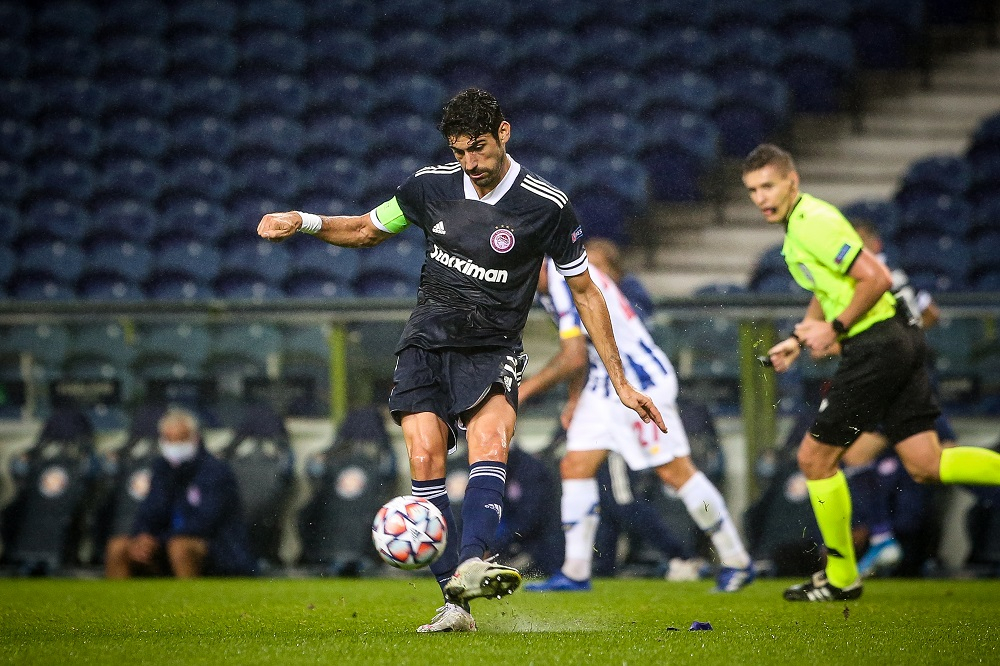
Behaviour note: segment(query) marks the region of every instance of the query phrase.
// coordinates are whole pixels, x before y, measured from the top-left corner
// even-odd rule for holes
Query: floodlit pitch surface
[[[476,601],[472,607],[480,628],[477,634],[417,635],[414,629],[434,615],[436,586],[427,576],[405,579],[148,580],[119,582],[99,580],[0,580],[0,662],[21,664],[124,663],[162,664],[223,663],[412,665],[447,664],[764,664],[897,664],[1000,663],[1000,580],[965,581],[883,580],[870,582],[861,601],[817,604],[791,603],[781,600],[781,590],[792,580],[763,580],[734,595],[711,594],[711,583],[672,583],[650,579],[598,580],[592,593],[517,593],[501,601]],[[688,631],[693,621],[712,623],[713,631]]]

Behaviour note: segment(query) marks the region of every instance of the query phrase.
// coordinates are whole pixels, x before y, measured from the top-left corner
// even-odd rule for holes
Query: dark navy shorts
[[[389,404],[392,418],[398,425],[406,413],[430,412],[435,414],[447,424],[450,430],[448,447],[451,454],[456,449],[458,428],[464,429],[463,414],[478,405],[494,390],[503,392],[507,400],[516,411],[518,403],[518,385],[527,362],[527,356],[520,348],[500,347],[463,349],[449,348],[431,350],[410,346],[398,352]]]
[[[923,331],[898,315],[879,323],[843,342],[840,363],[832,379],[830,389],[821,402],[819,413],[809,433],[822,443],[844,447],[850,446],[862,432],[882,431],[892,445],[915,434],[933,429],[940,411],[933,395],[926,362],[927,346]]]

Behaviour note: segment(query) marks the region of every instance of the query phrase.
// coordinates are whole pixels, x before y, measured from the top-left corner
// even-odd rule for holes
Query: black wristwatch
[[[831,321],[831,325],[836,334],[839,336],[846,334],[848,329],[838,317]]]

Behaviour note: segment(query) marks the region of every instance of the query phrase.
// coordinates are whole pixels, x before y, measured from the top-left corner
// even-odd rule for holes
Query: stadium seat
[[[2,330],[0,337],[0,355],[7,356],[30,355],[33,364],[38,364],[54,375],[67,356],[70,346],[70,336],[68,327],[60,324],[32,324],[11,326]]]
[[[59,239],[68,242],[80,242],[94,222],[85,208],[78,203],[61,199],[33,198],[20,220],[12,241],[18,245],[27,240],[35,238],[46,238]]]
[[[896,238],[901,241],[914,232],[918,231],[949,235],[959,238],[964,237],[971,221],[972,207],[962,198],[944,194],[940,194],[932,198],[915,198],[907,205],[901,206],[902,212]]]
[[[631,116],[637,116],[644,105],[647,89],[643,80],[628,73],[628,70],[610,69],[594,69],[580,79],[580,107],[575,115],[592,115],[602,112],[627,114]]]
[[[722,152],[727,156],[742,158],[758,145],[785,128],[789,119],[790,102],[787,85],[779,78],[764,71],[757,70],[748,75],[738,76],[731,80],[722,79],[719,83],[719,98],[712,116],[720,132]]]
[[[121,114],[134,114],[149,117],[165,118],[172,108],[173,99],[171,82],[165,78],[139,77],[122,77],[101,80],[101,85],[105,95],[103,114],[106,118]]]
[[[365,117],[376,107],[378,100],[378,89],[370,79],[364,75],[344,74],[320,70],[311,74],[308,79],[310,90],[310,106],[306,114],[335,114]]]
[[[343,156],[357,158],[363,158],[368,151],[372,138],[373,128],[366,118],[343,114],[316,114],[309,115],[305,122],[305,135],[302,152],[306,154],[306,161],[311,162],[313,157],[326,156]]]
[[[234,373],[243,376],[264,376],[269,365],[276,365],[280,357],[282,338],[280,329],[275,326],[264,324],[227,324],[215,327],[211,330],[208,354],[202,363],[202,367],[206,374],[217,376],[228,373]]]
[[[511,4],[512,13],[510,20],[510,27],[519,33],[525,29],[541,26],[545,28],[569,32],[585,22],[588,16],[595,13],[595,8],[592,4],[577,2],[570,0],[553,0],[549,2],[515,2]]]
[[[221,240],[218,246],[220,251],[220,272],[238,273],[242,271],[258,274],[267,281],[279,285],[290,268],[290,251],[282,244],[277,244],[261,239],[255,234],[246,233],[239,235],[231,235]]]
[[[785,53],[785,45],[771,29],[762,26],[734,25],[719,32],[716,38],[716,60],[711,70],[719,80],[734,80],[757,71],[776,73]]]
[[[259,117],[265,114],[274,114],[275,117],[290,120],[299,115],[306,107],[309,95],[306,85],[299,77],[287,74],[275,74],[265,71],[255,71],[243,70],[237,80],[241,90],[240,103],[240,112],[246,115]]]
[[[200,365],[208,355],[211,343],[211,334],[205,326],[186,323],[173,323],[169,324],[143,324],[137,330],[137,344],[138,353],[134,364],[141,364],[144,359],[157,358],[167,358],[173,361],[194,366]]]
[[[216,0],[185,0],[173,6],[173,13],[171,17],[171,28],[176,29],[196,29],[208,32],[231,32],[235,28],[237,15],[235,7],[231,4]]]
[[[30,71],[33,76],[65,75],[79,77],[90,77],[96,72],[100,61],[100,55],[95,45],[85,37],[77,36],[61,36],[55,35],[50,39],[43,40],[32,49]]]
[[[580,55],[578,40],[561,30],[534,24],[525,27],[512,47],[514,51],[508,66],[508,71],[517,72],[526,78],[554,71],[566,75],[572,75],[576,70]],[[521,110],[521,105],[508,104],[513,109]]]
[[[187,272],[168,269],[155,269],[143,284],[144,293],[150,298],[157,300],[188,301],[201,301],[210,299],[215,296],[214,292],[205,280],[200,277]]]
[[[422,115],[408,113],[400,114],[394,113],[373,119],[373,128],[367,158],[369,162],[403,156],[410,156],[422,162],[440,162],[452,161],[447,156],[447,147],[433,121]],[[400,183],[393,183],[393,188]]]
[[[360,260],[357,271],[356,281],[365,279],[372,276],[390,277],[409,281],[415,288],[421,274],[425,253],[423,242],[414,234],[408,234],[408,238],[398,236],[388,240],[372,248],[360,251]]]
[[[850,20],[850,27],[859,63],[863,67],[877,69],[901,69],[909,66],[912,61],[911,50],[918,36],[922,19],[922,4],[908,0],[855,0]]]
[[[37,32],[61,35],[75,35],[85,38],[92,36],[97,30],[100,24],[100,16],[96,10],[87,3],[69,0],[61,2],[48,3],[35,9],[34,20],[34,27]]]
[[[100,70],[103,76],[141,76],[158,77],[163,75],[169,61],[168,51],[159,38],[142,35],[113,35],[102,43]]]
[[[611,24],[594,26],[582,32],[580,42],[581,47],[578,56],[577,67],[583,69],[609,69],[623,73],[638,71],[644,66],[647,51],[644,33]]]
[[[119,322],[110,321],[102,323],[86,323],[73,326],[69,329],[70,336],[64,361],[64,368],[75,360],[83,361],[88,360],[97,364],[107,364],[119,367],[127,367],[134,359],[138,350],[137,344],[130,332]]]
[[[232,175],[226,163],[206,158],[185,159],[181,158],[168,165],[165,176],[164,194],[195,196],[213,201],[220,202],[228,198],[232,187]]]
[[[21,161],[31,154],[34,148],[34,133],[29,123],[9,118],[5,118],[0,121],[0,158],[15,161]]]
[[[258,568],[264,570],[281,564],[279,555],[284,525],[284,513],[294,487],[294,457],[289,436],[283,420],[275,406],[265,402],[249,404],[233,435],[218,456],[227,461],[236,478],[242,502],[244,519],[247,526],[250,546]]]
[[[187,275],[197,282],[207,282],[214,278],[218,271],[221,263],[220,254],[214,245],[210,245],[197,241],[189,241],[178,238],[164,240],[156,251],[153,268],[154,272],[165,274],[178,273]]]
[[[82,202],[88,200],[95,188],[95,175],[88,162],[57,157],[55,158],[41,158],[36,161],[31,186],[32,196],[58,196],[74,202]],[[3,162],[0,162],[0,185],[7,186],[8,182],[3,173]],[[16,184],[10,184],[11,190],[17,192]]]
[[[980,153],[975,162],[970,164],[972,171],[971,182],[967,194],[968,199],[973,203],[978,205],[982,201],[994,198],[1000,193],[1000,146],[996,151],[989,153]]]
[[[332,29],[323,27],[312,33],[313,37],[309,41],[309,50],[308,55],[309,67],[313,74],[321,80],[328,80],[350,76],[363,76],[375,71],[378,54],[378,49],[374,40],[365,33],[357,30],[347,29],[339,25]]]
[[[585,113],[578,113],[573,120],[578,136],[572,155],[576,158],[583,158],[596,155],[611,155],[632,157],[644,147],[644,127],[632,115],[599,110]]]
[[[781,32],[785,34],[797,34],[801,31],[825,27],[843,28],[847,26],[851,15],[852,9],[851,0],[786,0],[782,10],[779,25]]]
[[[0,77],[7,79],[23,78],[29,73],[30,53],[26,46],[18,41],[11,41],[5,40],[0,42]]]
[[[565,116],[559,114],[523,112],[516,110],[511,120],[515,131],[508,149],[520,160],[521,154],[533,151],[541,155],[547,155],[562,159],[569,158],[579,141],[573,126]]]
[[[662,110],[683,111],[709,115],[716,105],[718,91],[714,81],[709,77],[690,70],[675,70],[671,68],[658,73],[653,73],[646,77],[644,83],[647,92],[642,100],[642,114],[654,115]]]
[[[261,73],[268,72],[289,75],[297,75],[305,68],[308,56],[306,43],[293,32],[270,29],[263,29],[250,32],[242,36],[239,43],[240,55],[240,70]]]
[[[6,281],[14,271],[17,258],[13,250],[6,244],[0,244],[0,288],[4,289],[0,293],[0,301],[6,295],[5,286]]]
[[[374,26],[376,18],[376,8],[364,0],[331,0],[327,2],[313,4],[308,7],[307,26],[309,30],[328,31],[335,28],[367,31]]]
[[[775,23],[782,17],[782,6],[776,5],[773,12],[760,12],[751,4],[738,0],[714,0],[709,4],[710,8],[708,20],[709,27],[714,31],[720,33],[729,31],[758,28],[773,28]]]
[[[110,199],[98,206],[94,212],[94,223],[86,235],[88,245],[102,238],[106,238],[127,240],[139,244],[149,241],[157,230],[157,214],[152,205],[138,200],[126,199]]]
[[[216,296],[227,299],[244,300],[259,302],[267,300],[283,299],[285,294],[280,282],[270,281],[266,276],[255,270],[223,270],[212,280],[212,286]]]
[[[996,229],[996,220],[1000,219],[1000,190],[991,197],[983,199],[976,203],[968,231],[968,238],[970,241],[977,242],[980,235],[984,233],[988,233]]]
[[[919,285],[921,273],[930,272],[935,274],[934,283],[929,285],[928,292],[961,290],[965,285],[966,277],[972,257],[970,249],[963,240],[948,236],[919,234],[901,238],[899,242],[901,267],[906,271],[915,286]]]
[[[16,94],[17,104],[6,103],[4,88],[24,83],[19,81],[9,82],[0,87],[0,101],[7,114],[23,112],[27,116],[34,116],[37,106],[44,109],[59,109],[61,114],[77,117],[92,119],[100,117],[104,109],[106,98],[104,89],[89,79],[70,76],[49,77]]]
[[[20,4],[10,3],[4,3],[0,8],[0,38],[5,40],[9,39],[13,41],[23,38],[29,33],[31,27],[32,17],[31,13],[26,6]]]
[[[910,164],[895,195],[896,202],[904,209],[924,199],[936,200],[942,195],[958,198],[964,197],[972,182],[972,170],[967,161],[962,157],[951,155],[937,155],[920,159]]]
[[[137,302],[145,299],[145,295],[139,284],[128,279],[116,272],[102,271],[84,271],[77,280],[75,286],[75,292],[79,297],[87,300],[121,302]]]
[[[831,113],[845,108],[845,94],[855,68],[854,47],[849,33],[844,29],[829,27],[806,28],[797,32],[789,44],[781,64],[781,72],[792,93],[793,106],[796,111],[812,113]]]
[[[171,77],[174,84],[173,110],[184,115],[171,118],[174,128],[178,126],[186,116],[211,119],[222,125],[228,117],[233,115],[240,106],[240,89],[234,81],[228,77],[202,73],[198,71]],[[212,146],[202,146],[201,151],[212,151]]]
[[[418,285],[415,281],[408,279],[401,279],[383,275],[373,274],[366,274],[359,277],[354,283],[355,291],[359,297],[370,298],[387,298],[394,299],[413,298],[416,294]]]
[[[4,159],[0,159],[0,202],[15,206],[19,204],[22,197],[29,189],[29,176],[27,171],[16,161]]]
[[[83,268],[84,262],[84,254],[78,245],[60,240],[40,239],[21,243],[18,250],[17,270],[23,273],[28,272],[47,273],[60,281],[68,284],[74,282]]]
[[[600,236],[624,244],[628,239],[626,225],[628,219],[644,212],[647,202],[647,176],[645,168],[631,160],[618,156],[592,154],[581,161],[579,169],[580,178],[570,196],[581,223],[589,236]]]
[[[484,70],[489,74],[501,74],[507,72],[514,60],[515,47],[502,31],[503,15],[507,6],[499,3],[491,3],[487,6],[482,6],[477,2],[464,2],[462,11],[468,10],[473,13],[483,11],[498,12],[483,24],[491,27],[480,30],[469,30],[467,25],[458,31],[445,33],[448,37],[441,73],[446,80],[449,73],[455,69],[465,69],[469,64],[468,53],[490,53],[489,59],[477,59],[474,65],[474,69]],[[462,85],[447,87],[451,93],[462,89]],[[468,16],[459,13],[460,20],[464,22]]]
[[[7,293],[12,299],[26,301],[69,301],[75,298],[72,285],[60,281],[54,278],[49,271],[38,272],[34,271],[15,271],[8,279],[7,286]]]
[[[26,121],[32,121],[40,104],[40,85],[30,84],[22,79],[2,79],[0,83],[0,108],[4,109],[5,117],[14,118]],[[47,91],[47,87],[42,88]]]
[[[651,33],[647,43],[644,73],[648,75],[666,72],[685,71],[709,72],[716,59],[716,43],[709,33],[690,25],[669,26]]]
[[[296,156],[300,150],[304,139],[304,132],[301,124],[293,119],[269,112],[250,114],[240,119],[236,126],[237,130],[237,149],[253,152],[267,152],[284,156]]]
[[[156,159],[164,153],[172,137],[168,132],[165,125],[157,119],[138,116],[112,118],[106,127],[101,143],[102,151],[148,159]]]
[[[394,114],[401,114],[410,113],[424,117],[430,117],[439,112],[446,100],[445,91],[443,87],[436,78],[420,73],[407,73],[386,77],[380,98],[378,108],[389,109]]]
[[[196,74],[200,76],[226,76],[234,72],[239,60],[239,51],[235,42],[227,35],[212,31],[207,33],[195,32],[181,32],[174,35],[169,39],[170,69],[172,75],[183,74]]]
[[[357,275],[360,259],[358,251],[308,239],[296,239],[292,242],[286,243],[289,253],[288,271],[289,271],[288,281],[295,281],[296,272],[307,272],[313,275],[322,275],[326,278],[347,284],[351,283]]]
[[[439,72],[444,66],[448,48],[445,42],[433,32],[413,28],[413,24],[402,24],[410,27],[411,29],[399,31],[394,29],[392,38],[380,44],[376,52],[375,71],[428,75]]]
[[[968,278],[968,283],[978,289],[983,290],[985,285],[996,285],[995,276],[1000,273],[1000,229],[993,228],[978,235],[972,246],[972,256],[969,267]]]
[[[580,100],[577,91],[577,87],[571,78],[556,73],[552,73],[538,77],[525,77],[516,82],[512,91],[509,106],[524,111],[529,110],[544,113],[550,113],[570,115],[577,109]]]
[[[153,0],[133,0],[127,3],[112,3],[102,9],[101,24],[101,32],[105,34],[139,34],[154,37],[163,36],[168,24],[168,16],[165,6],[160,2]]]
[[[639,153],[639,160],[645,167],[650,180],[650,193],[652,198],[659,201],[696,201],[704,199],[707,193],[706,180],[719,164],[721,139],[717,128],[708,117],[699,114],[662,111],[649,118],[643,147]]]
[[[306,269],[296,269],[290,273],[281,286],[286,296],[291,298],[324,300],[352,298],[357,295],[352,284],[333,279],[326,274]]]
[[[212,245],[222,234],[228,224],[228,215],[224,208],[216,202],[197,197],[179,196],[166,201],[161,209],[160,220],[154,242],[160,243],[165,240],[174,239],[195,240]]]
[[[236,142],[236,129],[231,122],[216,115],[207,115],[195,112],[180,114],[174,114],[171,120],[170,131],[171,140],[168,149],[171,160],[203,157],[220,161],[228,158],[234,149]]]
[[[842,214],[852,222],[866,221],[874,225],[878,230],[881,237],[887,241],[891,241],[897,234],[901,212],[895,202],[891,200],[856,200],[841,207]]]
[[[294,161],[264,154],[245,154],[232,163],[234,188],[244,194],[248,194],[267,197],[285,201],[294,200],[298,192],[301,176],[298,167]]]
[[[36,149],[40,152],[50,153],[54,156],[82,160],[88,160],[96,155],[100,146],[100,134],[97,126],[84,118],[65,116],[49,116],[42,119],[37,128],[36,139]]]
[[[369,177],[361,163],[350,158],[334,157],[312,159],[304,173],[307,179],[303,189],[314,192],[322,192],[325,199],[338,198],[347,202],[360,202],[369,188]]]
[[[379,38],[391,43],[393,37],[398,35],[401,27],[411,30],[418,30],[436,34],[438,30],[443,24],[446,12],[444,3],[413,3],[406,0],[382,0],[375,15],[375,22],[372,29]]]
[[[288,0],[254,0],[240,7],[237,22],[237,31],[264,29],[272,29],[293,32],[300,31],[305,27],[307,18],[305,7],[299,3]]]
[[[371,177],[368,183],[367,195],[374,196],[391,192],[414,174],[419,169],[426,165],[425,161],[412,157],[389,157],[377,159],[371,168]]]
[[[148,277],[152,267],[152,253],[146,244],[129,240],[121,240],[111,237],[104,237],[88,244],[85,257],[84,270],[89,273],[101,273],[114,274],[133,282],[140,283]]]

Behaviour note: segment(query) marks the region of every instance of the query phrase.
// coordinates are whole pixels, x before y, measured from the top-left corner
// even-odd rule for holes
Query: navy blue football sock
[[[474,557],[482,557],[490,547],[496,533],[501,518],[506,474],[506,464],[494,461],[481,461],[472,464],[462,509],[463,523],[462,544],[459,561],[463,562]]]
[[[458,555],[459,547],[455,524],[454,516],[446,490],[444,477],[425,481],[411,481],[411,491],[414,496],[429,500],[439,509],[443,516],[448,530],[448,537],[445,549],[441,556],[434,562],[429,567],[442,589],[453,574],[459,562]]]

